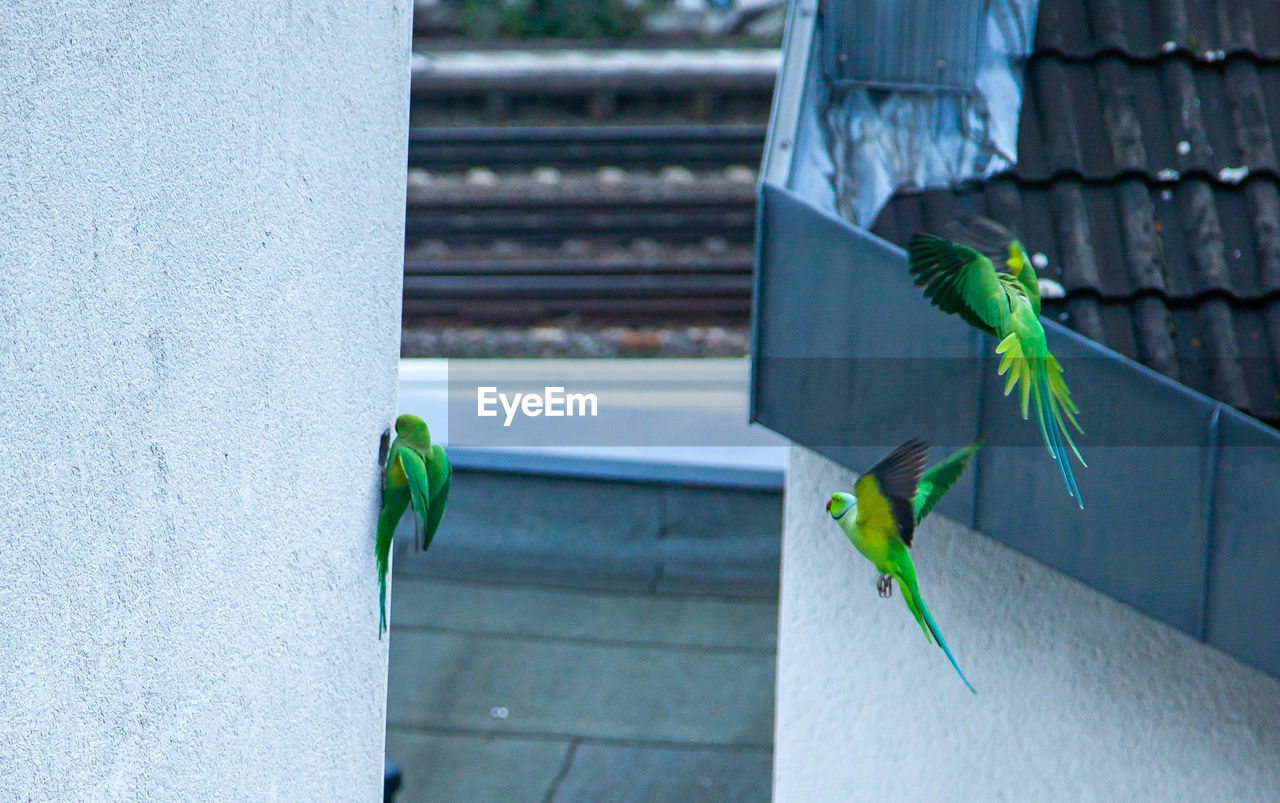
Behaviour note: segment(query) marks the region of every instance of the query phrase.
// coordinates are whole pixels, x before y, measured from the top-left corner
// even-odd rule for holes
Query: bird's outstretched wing
[[[1008,264],[1012,272],[1016,273],[1016,283],[1027,298],[1037,316],[1041,315],[1041,301],[1038,276],[1027,251],[1014,232],[1000,222],[981,216],[961,216],[946,225],[944,229],[949,237],[958,244],[971,247],[991,259],[994,265],[1000,266]],[[1012,271],[1014,259],[1020,266],[1019,271]]]
[[[1010,244],[1019,239],[1014,231],[1003,223],[984,216],[972,215],[959,215],[944,226],[943,232],[955,243],[973,248],[996,262],[1000,262],[1007,258]]]
[[[982,439],[956,452],[944,460],[933,466],[925,472],[920,482],[914,499],[915,505],[915,521],[918,525],[931,511],[962,474],[982,444]]]
[[[1014,294],[1023,295],[1023,289],[1012,276],[998,272],[990,259],[975,249],[926,234],[915,234],[910,241],[908,247],[911,274],[916,285],[923,288],[924,295],[942,311],[959,315],[970,324],[1000,338],[1009,331]]]
[[[856,482],[854,490],[858,505],[857,524],[864,532],[893,532],[909,547],[911,543],[916,522],[914,500],[922,474],[928,446],[920,441],[912,440],[900,446],[880,461]]]

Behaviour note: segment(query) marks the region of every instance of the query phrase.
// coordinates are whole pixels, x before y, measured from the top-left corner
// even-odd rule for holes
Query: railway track
[[[469,53],[449,52],[415,55],[411,83],[411,124],[415,127],[470,126],[618,124],[761,123],[767,120],[779,58],[778,50],[585,50]]]
[[[690,125],[624,125],[446,128],[420,128],[409,132],[409,166],[430,169],[465,169],[479,164],[491,168],[579,168],[609,165],[624,167],[703,166],[755,165],[761,157],[766,127],[760,124]]]
[[[437,124],[410,131],[404,308],[405,326],[457,323],[522,325],[569,318],[612,323],[742,323],[749,317],[755,208],[755,171],[763,147],[765,107],[727,123],[705,123],[705,111],[724,107],[723,95],[762,85],[769,65],[703,57],[644,61],[630,56],[619,58],[540,67],[512,82],[520,57],[415,66],[413,120],[426,120],[431,97],[488,96],[486,111],[463,125]],[[496,111],[521,123],[509,126],[477,125]],[[665,110],[637,125],[635,111],[656,103]],[[576,125],[565,125],[566,99],[576,104]],[[554,114],[530,114],[536,104],[551,104]],[[439,117],[448,104],[429,110]]]
[[[507,242],[474,246],[446,246],[438,239],[407,251],[403,308],[408,321],[448,319],[476,323],[515,324],[551,320],[568,316],[595,321],[643,323],[697,323],[741,321],[749,309],[751,288],[751,249],[714,238],[678,246],[646,239],[625,243],[573,240],[566,246],[522,246]]]
[[[625,182],[601,187],[594,182],[569,181],[548,187],[534,183],[506,182],[491,188],[467,188],[450,192],[416,192],[409,195],[406,214],[406,243],[430,238],[469,243],[498,240],[513,242],[553,242],[585,238],[618,241],[647,237],[688,242],[716,236],[740,240],[751,239],[754,225],[754,185],[708,186],[710,182],[693,179],[688,185],[662,183],[648,187],[640,182]]]

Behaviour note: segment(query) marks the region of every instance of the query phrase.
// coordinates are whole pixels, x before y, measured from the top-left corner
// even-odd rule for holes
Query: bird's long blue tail
[[[918,598],[919,606],[930,631],[936,642],[943,650],[953,667],[967,687],[972,693],[978,694],[959,667],[944,639],[929,610],[922,598]]]
[[[1065,429],[1062,419],[1055,406],[1054,398],[1051,392],[1046,367],[1040,367],[1036,372],[1036,393],[1037,413],[1042,433],[1048,447],[1059,468],[1070,495],[1077,499],[1080,509],[1084,509],[1083,501],[1070,464],[1068,454],[1063,441],[1062,430]]]
[[[383,632],[387,630],[386,623],[386,588],[385,578],[381,581],[380,594],[380,612],[379,635],[379,640],[381,640]]]

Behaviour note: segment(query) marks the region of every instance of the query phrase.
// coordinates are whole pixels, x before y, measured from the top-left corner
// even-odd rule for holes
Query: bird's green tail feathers
[[[899,578],[899,584],[906,604],[921,628],[930,644],[935,644],[934,639],[921,613],[920,607],[915,598],[918,596],[918,588],[916,594],[913,594],[907,582]]]
[[[926,637],[931,643],[935,643],[943,650],[953,667],[969,690],[973,693],[977,693],[958,665],[921,595],[917,583],[904,581],[900,576],[899,583],[905,602],[925,632]]]
[[[396,527],[409,502],[410,493],[408,487],[399,489],[384,489],[383,507],[379,516],[375,549],[380,589],[380,621],[379,638],[388,629],[386,595],[390,553]]]
[[[1009,396],[1015,385],[1020,385],[1021,412],[1024,419],[1028,418],[1030,403],[1034,401],[1038,425],[1045,444],[1058,466],[1070,495],[1076,499],[1082,510],[1084,506],[1067,453],[1067,446],[1084,467],[1088,467],[1073,441],[1064,419],[1072,424],[1078,432],[1082,432],[1076,417],[1078,410],[1071,398],[1062,375],[1061,366],[1051,354],[1041,359],[1032,359],[1025,356],[1016,332],[1002,339],[995,352],[1004,355],[998,369],[998,376],[1008,373],[1004,393]]]

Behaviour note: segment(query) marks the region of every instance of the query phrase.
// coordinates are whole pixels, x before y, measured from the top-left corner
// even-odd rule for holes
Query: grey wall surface
[[[379,641],[373,538],[378,504],[378,437],[394,416],[398,345],[409,68],[409,3],[231,1],[206,5],[137,1],[8,4],[0,29],[0,119],[0,527],[0,799],[380,799],[387,641]]]
[[[784,524],[775,751],[775,800],[787,801],[910,800],[1273,800],[1280,787],[1280,682],[951,520],[934,514],[917,530],[913,552],[923,594],[960,664],[980,694],[970,696],[940,650],[928,644],[898,594],[882,601],[873,589],[877,571],[857,553],[823,508],[831,491],[851,488],[855,474],[807,450],[795,447],[788,479]]]

